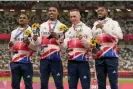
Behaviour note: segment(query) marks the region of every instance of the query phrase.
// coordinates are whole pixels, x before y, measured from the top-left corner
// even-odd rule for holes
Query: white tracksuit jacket
[[[49,20],[45,22],[40,25],[40,37],[37,37],[39,38],[35,41],[34,42],[35,44],[39,46],[40,52],[40,59],[55,60],[61,60],[61,53],[60,55],[61,50],[60,45],[58,41],[59,40],[57,40],[54,38],[48,39],[47,37],[50,35],[51,27],[55,33],[56,31],[56,33],[61,35],[62,33],[63,35],[63,31],[59,31],[59,27],[62,25],[63,25],[59,20],[55,21],[51,21]]]
[[[35,50],[35,48],[36,48],[34,43],[33,42],[31,38],[29,38],[30,42],[30,43],[27,47],[26,45],[23,41],[24,37],[23,31],[26,30],[31,30],[31,27],[27,25],[26,28],[23,28],[19,27],[11,32],[11,36],[10,41],[12,41],[14,44],[14,46],[10,48],[9,46],[9,50],[12,52],[12,62],[14,62],[27,63],[31,63],[31,58],[32,54]],[[17,53],[13,53],[15,51],[17,51]],[[18,35],[20,32],[22,34]],[[17,37],[16,38],[17,35],[19,36]]]
[[[95,22],[93,27],[92,29],[93,37],[97,39],[98,42],[96,46],[97,50],[96,55],[96,59],[98,59],[102,57],[118,57],[118,52],[117,45],[118,39],[122,39],[123,37],[122,31],[117,21],[113,20],[112,19],[107,17],[107,18],[103,20],[99,20]],[[102,29],[101,28],[97,28],[96,30],[96,25],[98,24],[102,24],[104,25]]]
[[[66,32],[64,41],[63,46],[67,49],[71,49],[71,51],[68,51],[69,60],[82,61],[88,61],[88,58],[89,54],[88,56],[89,48],[90,48],[89,43],[90,39],[92,39],[92,33],[90,28],[83,23],[81,22],[76,25],[77,26],[72,25],[72,28],[71,26],[67,32]],[[80,35],[84,36],[83,37],[80,41],[77,36],[78,36]]]

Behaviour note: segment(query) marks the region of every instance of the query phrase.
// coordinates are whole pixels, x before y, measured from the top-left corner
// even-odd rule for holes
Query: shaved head
[[[70,10],[69,14],[70,18],[70,22],[71,20],[72,24],[76,24],[75,25],[79,23],[80,22],[81,14],[80,16],[80,11],[77,9],[72,9],[73,10]]]
[[[108,13],[108,9],[104,7],[98,7],[98,11],[97,12],[98,18],[102,20],[103,19],[107,17]]]

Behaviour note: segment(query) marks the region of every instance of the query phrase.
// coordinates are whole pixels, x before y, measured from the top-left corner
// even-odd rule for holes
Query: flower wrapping
[[[32,23],[32,31],[34,35],[41,35],[39,34],[40,30],[40,25],[38,23],[34,23],[33,25]]]
[[[32,32],[30,32],[32,31],[27,29],[25,30],[24,31],[23,37],[24,35],[24,40],[25,40],[29,37],[30,37]]]

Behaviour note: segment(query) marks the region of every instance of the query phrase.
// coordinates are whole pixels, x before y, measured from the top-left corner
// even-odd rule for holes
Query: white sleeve
[[[11,42],[15,43],[14,36],[13,30],[11,33],[10,42]],[[8,44],[8,49],[9,49],[11,52],[12,48],[11,46],[10,48]]]
[[[88,34],[87,41],[89,42],[92,38],[92,32],[91,28],[88,28]]]
[[[88,48],[90,47],[89,42],[92,38],[92,33],[91,28],[87,27],[88,28],[84,30],[86,30],[86,36],[88,37],[84,37],[81,39],[81,43],[85,46],[83,47]]]
[[[67,34],[68,34],[68,30],[65,34],[65,37],[63,43],[62,42],[61,47],[64,47],[62,48],[66,49],[68,48],[68,44],[69,38]]]
[[[40,45],[41,43],[41,38],[43,37],[39,36],[35,42],[33,39],[34,44],[36,45]]]
[[[37,50],[37,44],[36,46],[32,38],[33,36],[33,32],[31,35],[31,38],[27,38],[30,40],[30,45],[29,43],[28,47],[33,50]]]
[[[11,33],[11,36],[10,41],[14,42],[14,40],[13,35],[14,35],[12,31]]]
[[[96,31],[96,26],[94,25],[92,28],[92,33],[95,29]]]
[[[43,28],[41,24],[40,29],[40,35],[35,42],[33,39],[34,44],[38,46],[39,45],[41,44],[42,38],[42,33],[41,33],[43,29],[41,28]]]
[[[92,33],[92,38],[95,37],[94,32],[95,30],[96,32],[96,21],[93,26],[91,31]]]
[[[117,21],[113,21],[112,25],[113,23],[113,27],[111,28],[105,25],[104,26],[103,28],[104,32],[109,34],[118,39],[123,39],[123,34],[118,22]]]
[[[67,37],[65,40],[64,38],[64,43],[62,44],[64,49],[67,49],[68,47],[68,43],[69,39]]]

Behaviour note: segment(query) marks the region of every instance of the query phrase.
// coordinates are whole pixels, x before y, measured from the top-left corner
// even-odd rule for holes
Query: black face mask
[[[103,17],[97,19],[101,20],[104,20],[106,17],[107,16],[103,16]]]

